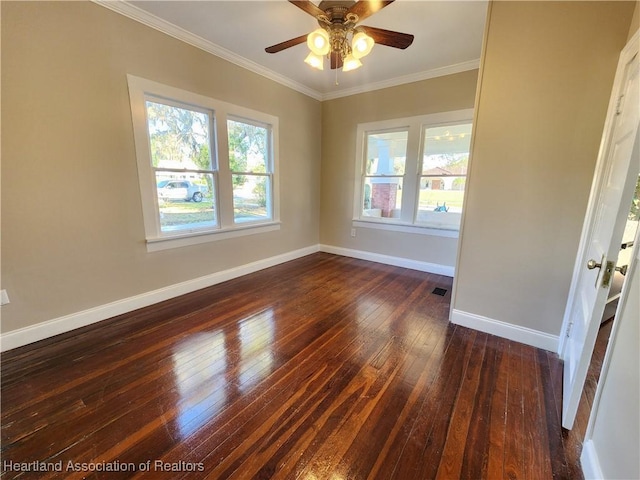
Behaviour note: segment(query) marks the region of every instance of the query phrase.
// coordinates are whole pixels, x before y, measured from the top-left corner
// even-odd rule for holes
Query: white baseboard
[[[554,352],[557,352],[559,337],[557,336],[520,326],[454,309],[452,309],[450,317],[451,323],[467,327],[538,348]]]
[[[5,351],[35,342],[141,308],[188,293],[289,261],[314,253],[319,252],[319,245],[309,247],[268,258],[162,288],[61,317],[9,332],[0,335],[0,351]]]
[[[580,460],[585,480],[597,480],[605,478],[601,469],[599,459],[592,440],[587,440],[583,445]]]
[[[106,304],[5,333],[0,336],[0,351],[5,351],[54,336],[163,301],[292,260],[320,251],[385,264],[452,277],[454,273],[454,267],[363,251],[325,245],[315,245],[198,278]],[[551,351],[557,351],[558,337],[541,332],[453,309],[450,322]]]
[[[320,251],[333,254],[355,258],[395,266],[431,273],[452,277],[454,276],[455,267],[451,266],[437,264],[381,254],[364,251],[326,245],[320,245]]]

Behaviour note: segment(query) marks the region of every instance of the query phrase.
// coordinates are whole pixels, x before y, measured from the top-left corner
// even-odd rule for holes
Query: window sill
[[[420,225],[389,221],[374,221],[370,220],[354,219],[352,223],[352,227],[367,228],[415,234],[444,237],[449,238],[459,238],[459,230],[454,228],[442,228],[425,225]]]
[[[181,235],[174,235],[166,237],[147,238],[146,242],[148,252],[152,252],[187,246],[200,244],[244,236],[264,233],[279,230],[281,223],[277,221],[272,222],[247,225],[241,225],[223,229],[218,229],[213,231],[193,232],[185,233]]]

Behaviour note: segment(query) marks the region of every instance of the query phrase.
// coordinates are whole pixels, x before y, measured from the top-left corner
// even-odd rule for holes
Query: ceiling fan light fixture
[[[352,41],[352,53],[353,57],[357,59],[362,58],[370,53],[375,43],[373,39],[369,36],[362,30],[356,29]]]
[[[323,0],[317,4],[311,0],[289,0],[289,2],[315,18],[320,27],[310,33],[265,48],[266,53],[273,54],[306,42],[311,52],[304,61],[315,69],[324,70],[324,57],[327,57],[331,70],[342,69],[345,73],[363,66],[359,59],[369,54],[376,43],[399,49],[405,49],[411,45],[414,39],[414,35],[373,27],[356,26],[359,22],[391,4],[395,0]]]
[[[328,54],[330,50],[330,41],[328,32],[324,28],[319,28],[311,32],[307,37],[307,45],[312,52],[316,55],[321,56]]]
[[[323,70],[323,57],[312,52],[310,52],[304,61],[306,63],[312,67],[317,69],[319,70]]]
[[[343,65],[343,72],[347,72],[353,70],[354,70],[362,66],[362,64],[359,59],[355,58],[351,53],[344,58]]]

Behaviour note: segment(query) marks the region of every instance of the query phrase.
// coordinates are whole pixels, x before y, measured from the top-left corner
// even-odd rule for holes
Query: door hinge
[[[625,95],[623,93],[618,99],[616,106],[616,115],[620,115],[622,112],[623,108],[623,99]]]
[[[566,331],[566,338],[568,338],[570,337],[570,333],[573,325],[573,322],[572,322],[568,324]]]

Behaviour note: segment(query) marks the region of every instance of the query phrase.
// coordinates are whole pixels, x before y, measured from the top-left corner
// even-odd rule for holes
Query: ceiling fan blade
[[[303,43],[305,43],[307,39],[307,35],[302,35],[302,36],[294,38],[266,48],[264,49],[268,53],[276,53],[296,45]]]
[[[340,68],[343,66],[343,60],[339,52],[331,52],[330,55],[330,61],[331,69],[335,69]]]
[[[375,43],[384,45],[396,48],[405,49],[412,44],[414,37],[413,35],[404,33],[387,30],[374,27],[368,27],[362,26],[361,28],[373,39]]]
[[[348,13],[355,13],[358,17],[358,21],[361,21],[377,12],[388,5],[395,0],[387,0],[383,1],[379,0],[360,0],[348,10]]]
[[[317,18],[319,14],[324,16],[325,12],[319,8],[309,0],[290,0],[288,1],[313,16]]]

